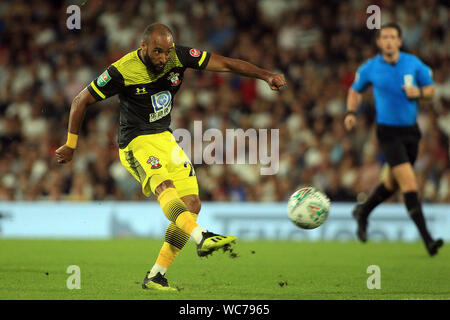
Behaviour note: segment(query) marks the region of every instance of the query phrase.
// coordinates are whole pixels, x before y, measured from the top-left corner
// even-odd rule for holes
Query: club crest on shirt
[[[151,165],[151,169],[157,169],[162,167],[163,166],[159,163],[159,159],[155,157],[151,156],[150,157],[147,161],[147,163]]]
[[[180,84],[180,80],[179,78],[180,74],[178,73],[171,72],[167,79],[170,81],[172,86],[176,86]]]

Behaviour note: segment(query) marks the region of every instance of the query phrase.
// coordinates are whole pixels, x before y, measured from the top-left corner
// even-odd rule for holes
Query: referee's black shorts
[[[420,129],[417,124],[410,126],[394,126],[377,124],[376,134],[378,139],[379,145],[385,157],[387,162],[391,168],[397,165],[408,162],[413,165],[417,159],[419,142],[421,137]]]

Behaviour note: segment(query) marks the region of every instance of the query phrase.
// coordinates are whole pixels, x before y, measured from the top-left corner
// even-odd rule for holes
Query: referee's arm
[[[346,130],[350,131],[351,130],[355,127],[356,123],[356,111],[362,99],[362,94],[358,92],[351,87],[350,87],[348,91],[347,100],[347,111],[344,118],[344,123]]]
[[[432,99],[434,95],[435,89],[435,85],[429,85],[421,87],[409,86],[402,86],[402,88],[405,92],[408,98],[411,99]]]

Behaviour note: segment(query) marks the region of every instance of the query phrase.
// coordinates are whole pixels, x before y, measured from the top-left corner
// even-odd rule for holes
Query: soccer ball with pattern
[[[313,229],[318,227],[323,224],[328,217],[330,206],[330,200],[324,193],[312,187],[306,187],[299,189],[290,196],[288,203],[288,215],[291,221],[300,228],[307,229]]]

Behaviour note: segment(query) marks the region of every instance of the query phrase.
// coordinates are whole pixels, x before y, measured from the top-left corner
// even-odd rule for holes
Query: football
[[[324,193],[312,187],[305,187],[299,189],[290,196],[288,203],[288,215],[291,221],[297,226],[304,229],[313,229],[318,227],[323,224],[328,217],[330,206],[330,200]]]

